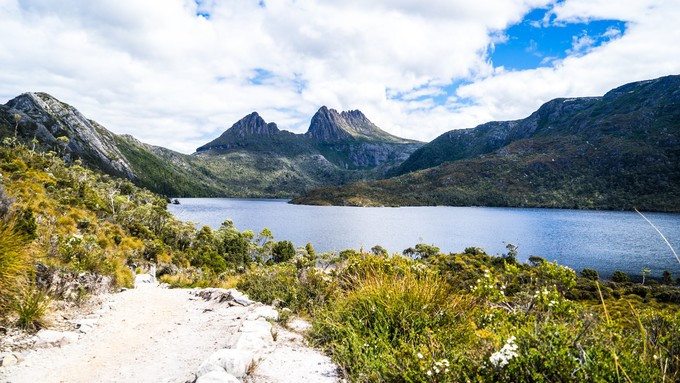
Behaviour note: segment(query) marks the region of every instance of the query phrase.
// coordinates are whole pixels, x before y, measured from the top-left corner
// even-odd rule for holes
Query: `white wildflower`
[[[420,353],[418,353],[417,356],[419,359],[423,359],[423,355]]]
[[[508,364],[510,360],[518,356],[517,352],[518,346],[514,342],[516,338],[513,336],[508,339],[503,347],[499,351],[492,354],[489,359],[492,365],[496,367],[503,367]]]

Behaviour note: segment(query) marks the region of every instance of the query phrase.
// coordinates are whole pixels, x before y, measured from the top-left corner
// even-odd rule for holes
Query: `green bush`
[[[618,283],[625,283],[630,282],[630,278],[629,278],[628,274],[622,271],[615,271],[612,275],[611,280]]]
[[[391,382],[408,382],[435,381],[431,376],[436,367],[443,373],[454,375],[454,369],[461,379],[468,369],[471,356],[479,350],[470,318],[474,310],[472,299],[455,294],[450,289],[441,279],[431,274],[419,274],[408,271],[401,276],[374,268],[372,273],[361,273],[356,276],[344,292],[329,303],[313,320],[312,339],[328,350],[352,381]],[[365,270],[373,267],[358,267]]]
[[[586,268],[581,271],[581,276],[587,279],[595,281],[599,280],[599,275],[597,271],[593,269]]]
[[[272,250],[272,258],[275,263],[285,262],[291,259],[295,254],[295,249],[293,244],[289,241],[280,241],[275,244]]]
[[[328,302],[336,291],[337,287],[332,278],[320,271],[313,268],[299,270],[295,265],[288,263],[282,263],[267,267],[254,267],[241,277],[236,285],[238,289],[248,294],[250,298],[270,305],[277,298],[283,307],[287,307],[296,312],[312,313]]]

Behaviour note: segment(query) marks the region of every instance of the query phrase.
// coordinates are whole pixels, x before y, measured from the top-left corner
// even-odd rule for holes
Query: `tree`
[[[673,279],[672,275],[668,269],[664,270],[662,277],[662,283],[666,285],[670,285],[673,283]]]
[[[280,241],[275,244],[272,250],[272,258],[275,263],[285,262],[291,259],[295,254],[295,249],[293,244],[289,241]]]
[[[14,137],[17,137],[18,131],[18,126],[21,119],[21,115],[19,114],[14,114],[15,124]]]
[[[537,267],[541,265],[547,261],[543,258],[539,256],[538,256],[533,255],[528,258],[529,262],[532,266]]]
[[[415,248],[416,252],[420,257],[424,259],[435,256],[440,253],[440,248],[433,245],[430,245],[422,243],[420,244],[416,244]]]
[[[589,279],[595,281],[599,280],[599,275],[597,271],[593,269],[590,269],[586,268],[581,271],[581,276],[587,279]]]
[[[434,256],[440,253],[440,248],[433,245],[423,244],[425,243],[415,244],[415,248],[410,247],[406,249],[402,252],[403,255],[412,258],[418,257],[424,259]]]
[[[630,279],[627,273],[620,271],[616,270],[612,275],[612,281],[619,283],[623,283],[630,282]]]
[[[311,259],[315,259],[316,255],[315,250],[312,244],[311,243],[307,243],[305,247],[305,249],[310,260]]]
[[[645,283],[646,277],[652,271],[649,269],[643,269],[642,272],[642,285],[646,284]]]
[[[373,247],[372,246],[371,251],[372,253],[377,256],[387,257],[388,255],[388,253],[386,249],[379,245],[377,245]]]

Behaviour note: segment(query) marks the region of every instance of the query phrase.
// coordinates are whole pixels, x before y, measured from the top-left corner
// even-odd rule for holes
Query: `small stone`
[[[16,365],[19,361],[14,355],[10,354],[8,355],[4,355],[0,361],[0,366],[5,367]]]
[[[24,355],[21,353],[13,353],[12,355],[16,358],[19,363],[23,362],[25,359]]]
[[[34,348],[39,348],[60,347],[67,344],[74,342],[78,339],[78,335],[73,332],[60,332],[52,330],[40,330],[33,339],[35,339]]]

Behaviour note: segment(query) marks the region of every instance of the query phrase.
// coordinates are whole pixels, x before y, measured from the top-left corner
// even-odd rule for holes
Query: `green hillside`
[[[351,205],[466,205],[569,208],[590,209],[631,209],[635,207],[648,210],[680,211],[680,76],[670,76],[655,80],[625,85],[597,98],[552,100],[524,120],[487,123],[473,129],[448,132],[415,152],[397,169],[402,175],[388,179],[336,187],[321,188],[295,200],[293,203]]]

